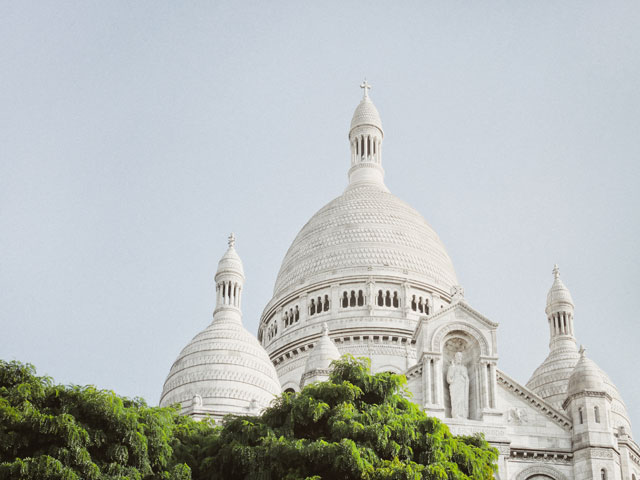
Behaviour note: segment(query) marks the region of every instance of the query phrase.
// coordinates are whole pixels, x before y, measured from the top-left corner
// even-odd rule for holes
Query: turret
[[[558,265],[554,265],[553,271],[554,281],[548,293],[547,297],[546,312],[550,330],[550,348],[563,347],[576,348],[576,341],[574,335],[574,327],[573,323],[574,305],[572,297],[569,291],[560,278],[560,273]]]
[[[573,420],[572,439],[572,449],[574,453],[574,470],[576,480],[584,479],[605,478],[609,480],[619,478],[619,467],[614,461],[616,454],[616,442],[611,421],[611,411],[612,397],[607,393],[601,370],[593,361],[586,357],[584,348],[580,348],[580,357],[569,379],[566,399],[563,404],[563,408]],[[603,455],[603,449],[609,449],[610,455]]]
[[[241,307],[242,291],[245,277],[242,262],[235,249],[235,237],[232,232],[228,239],[228,249],[219,262],[215,277],[216,287],[216,306],[214,312],[214,317],[220,312],[225,311],[232,314],[237,314],[239,321],[241,317]]]
[[[578,361],[579,357],[574,331],[573,317],[574,313],[574,304],[571,294],[560,278],[559,266],[555,265],[552,271],[554,279],[547,296],[545,310],[550,335],[549,346],[550,350],[546,359],[536,370],[527,383],[527,387],[558,409],[562,409],[562,403],[565,399],[568,379]]]
[[[321,337],[315,344],[308,356],[306,361],[304,374],[301,376],[300,388],[302,388],[307,384],[318,381],[325,381],[329,378],[331,362],[340,358],[340,352],[329,336],[329,330],[327,324],[323,322]]]
[[[382,156],[382,140],[384,136],[380,116],[375,106],[368,95],[368,91],[371,87],[365,80],[360,87],[364,90],[363,97],[353,114],[349,134],[349,138],[351,149],[351,167],[349,171],[349,179],[350,185],[363,184],[380,184],[386,189],[383,182],[384,172],[381,162]]]

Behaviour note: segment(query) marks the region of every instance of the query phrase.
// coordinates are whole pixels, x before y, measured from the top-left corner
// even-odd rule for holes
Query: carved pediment
[[[528,406],[525,408],[517,406],[510,407],[506,413],[508,422],[515,425],[527,424],[529,413],[526,409],[530,409],[542,415],[550,421],[563,428],[565,431],[570,432],[572,425],[571,419],[561,412],[556,409],[530,390],[517,382],[501,371],[497,369],[497,383],[504,390],[517,397]]]

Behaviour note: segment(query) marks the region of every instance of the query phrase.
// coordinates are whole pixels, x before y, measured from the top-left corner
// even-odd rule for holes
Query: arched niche
[[[490,351],[489,344],[482,332],[473,326],[462,322],[455,322],[446,324],[436,331],[431,340],[429,350],[437,352],[442,351],[443,340],[445,340],[451,332],[459,331],[465,333],[476,340],[480,348],[481,355],[490,355]]]
[[[452,401],[466,404],[466,415],[459,417],[460,407],[457,407],[457,418],[467,418],[477,420],[482,420],[482,402],[481,398],[483,386],[483,373],[480,358],[482,351],[482,346],[480,340],[465,330],[457,330],[453,329],[443,335],[441,343],[442,361],[443,396],[445,411],[445,417],[452,418],[456,412],[452,412]],[[453,375],[454,367],[458,373],[466,368],[467,385],[463,388],[453,384],[461,380],[459,375]],[[466,389],[466,396],[464,400],[460,399],[461,391]],[[460,365],[455,365],[457,353],[461,357]],[[448,373],[452,374],[451,385],[448,380]],[[452,393],[458,397],[452,399]]]

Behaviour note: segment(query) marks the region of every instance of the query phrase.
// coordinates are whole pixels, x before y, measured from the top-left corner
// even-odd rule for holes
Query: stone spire
[[[215,277],[216,287],[216,307],[214,313],[214,319],[218,312],[227,311],[236,312],[238,320],[240,320],[241,302],[244,277],[243,264],[235,249],[235,237],[232,232],[228,239],[228,249],[219,262]]]
[[[384,172],[381,162],[383,131],[380,116],[368,93],[372,86],[365,80],[360,86],[364,91],[362,99],[353,114],[349,134],[349,138],[351,149],[351,167],[349,171],[349,179],[350,185],[359,184],[379,184],[386,190],[383,180]]]
[[[560,278],[560,273],[557,263],[552,270],[554,278],[553,283],[547,295],[547,302],[545,311],[547,315],[550,331],[550,346],[552,349],[557,346],[570,346],[575,349],[576,342],[574,334],[574,326],[573,322],[574,306],[573,300],[569,291]]]

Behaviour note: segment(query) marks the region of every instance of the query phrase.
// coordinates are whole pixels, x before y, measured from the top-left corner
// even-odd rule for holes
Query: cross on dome
[[[360,86],[363,90],[364,91],[363,98],[367,98],[368,96],[368,90],[372,89],[371,88],[371,85],[367,82],[366,77],[363,82]]]
[[[228,246],[231,247],[229,248],[234,247],[235,243],[235,236],[233,232],[229,235],[228,240]]]

